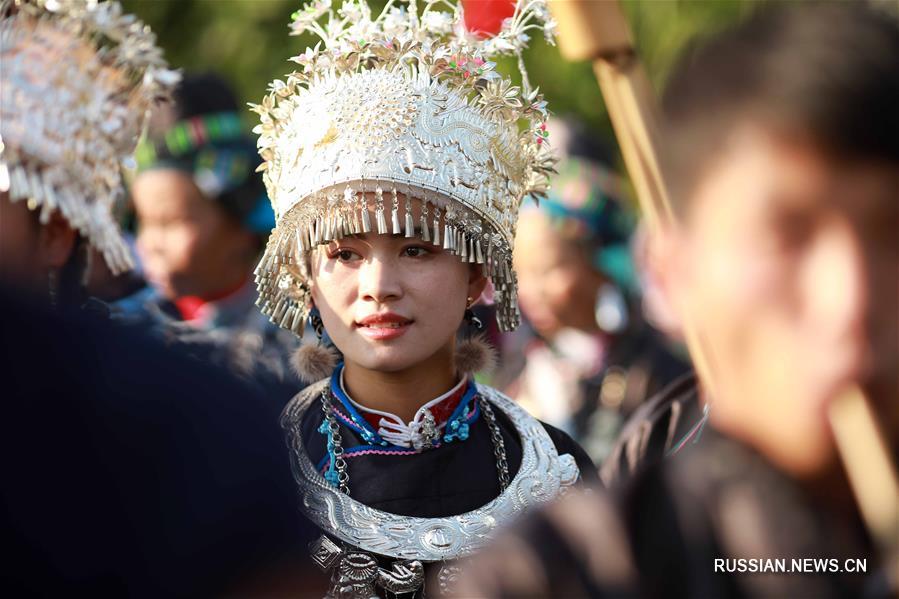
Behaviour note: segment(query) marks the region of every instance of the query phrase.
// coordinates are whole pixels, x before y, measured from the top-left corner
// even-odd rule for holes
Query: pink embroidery
[[[355,422],[348,418],[338,409],[334,408],[333,411],[342,421],[351,427],[356,428],[354,429],[359,429],[359,426]]]
[[[347,459],[363,455],[412,455],[419,453],[413,450],[399,451],[392,451],[376,449],[370,449],[352,453],[346,452],[344,456]],[[322,468],[320,473],[324,474],[330,465],[330,456]],[[440,446],[438,443],[435,448]]]

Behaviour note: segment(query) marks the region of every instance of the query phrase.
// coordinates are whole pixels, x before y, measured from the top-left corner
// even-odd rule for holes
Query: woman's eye
[[[404,249],[403,252],[405,256],[415,258],[424,256],[430,252],[426,249],[418,246],[412,246]]]
[[[339,261],[344,262],[352,261],[354,259],[358,257],[357,253],[351,250],[347,249],[338,249],[331,254],[330,257]]]

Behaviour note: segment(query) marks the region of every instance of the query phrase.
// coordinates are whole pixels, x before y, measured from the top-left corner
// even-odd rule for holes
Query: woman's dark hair
[[[746,121],[807,140],[828,154],[841,159],[899,163],[899,22],[895,15],[861,2],[822,3],[796,3],[762,6],[743,22],[701,41],[685,52],[671,75],[662,102],[663,157],[676,204],[682,202],[734,127]]]

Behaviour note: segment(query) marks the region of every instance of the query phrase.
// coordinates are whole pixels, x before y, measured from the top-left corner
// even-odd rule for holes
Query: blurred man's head
[[[860,381],[883,412],[895,418],[897,343],[897,228],[899,212],[899,29],[894,17],[878,14],[860,4],[763,8],[745,23],[696,47],[673,73],[663,104],[667,165],[680,222],[656,251],[656,270],[678,311],[688,316],[709,347],[716,395],[712,418],[724,429],[748,440],[790,470],[812,472],[831,462],[833,445],[826,419],[826,406],[849,383]]]
[[[48,277],[51,272],[58,273],[72,258],[73,251],[78,243],[78,234],[57,211],[53,211],[45,224],[40,224],[39,213],[29,209],[26,201],[12,202],[7,191],[0,191],[0,283],[17,287],[39,294],[48,293]]]
[[[151,138],[138,152],[139,173],[133,181],[132,193],[139,223],[138,247],[148,280],[170,299],[191,295],[212,299],[245,283],[259,248],[261,236],[267,234],[273,223],[261,179],[254,171],[259,161],[254,145],[242,131],[236,99],[227,85],[215,75],[187,76],[175,93],[175,104],[169,115],[160,119]]]

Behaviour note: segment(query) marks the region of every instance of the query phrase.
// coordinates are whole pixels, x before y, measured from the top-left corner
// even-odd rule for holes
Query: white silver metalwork
[[[282,417],[282,425],[288,432],[292,468],[301,493],[301,508],[305,515],[326,533],[361,550],[395,558],[431,562],[451,560],[471,553],[484,546],[492,537],[499,526],[510,521],[527,509],[553,499],[577,480],[579,472],[573,457],[569,454],[559,455],[543,425],[510,399],[492,388],[479,385],[479,392],[495,407],[503,411],[511,421],[521,440],[522,457],[518,472],[499,496],[482,507],[460,515],[438,518],[419,518],[398,515],[371,508],[353,499],[331,486],[317,470],[305,451],[301,428],[302,416],[330,381],[324,380],[304,390],[288,405]]]
[[[152,31],[137,18],[124,12],[119,3],[87,0],[0,0],[0,109],[0,191],[9,192],[10,201],[25,201],[30,209],[39,211],[40,222],[46,223],[52,213],[58,212],[98,250],[113,273],[119,274],[133,267],[133,260],[112,213],[114,203],[122,196],[121,167],[130,161],[150,109],[162,98],[167,97],[180,77],[176,72],[168,70]]]
[[[513,330],[521,318],[516,304],[517,284],[512,268],[512,250],[519,207],[525,196],[542,197],[556,159],[547,146],[546,103],[523,74],[523,87],[496,71],[494,57],[522,52],[528,31],[539,25],[552,41],[554,25],[543,0],[518,0],[513,18],[504,20],[499,32],[488,39],[468,34],[463,24],[461,7],[453,12],[455,2],[428,2],[420,9],[415,1],[402,9],[389,5],[376,17],[365,3],[339,8],[329,0],[312,0],[293,16],[292,32],[319,35],[322,43],[291,59],[303,67],[270,85],[268,94],[251,109],[260,115],[258,148],[264,161],[260,168],[278,221],[255,275],[263,312],[279,325],[286,320],[275,315],[309,310],[309,278],[289,241],[295,237],[306,238],[350,205],[368,217],[370,202],[379,234],[401,234],[399,193],[403,193],[406,237],[414,235],[410,198],[429,205],[434,218],[433,243],[469,262],[481,262],[496,291],[497,320],[501,330]],[[313,236],[310,247],[333,240],[344,233],[340,229]],[[427,215],[422,210],[420,236],[428,242]],[[300,336],[303,327],[286,326]],[[383,193],[392,194],[386,206]],[[443,233],[437,225],[443,215]],[[390,208],[389,230],[385,211]]]
[[[316,561],[325,571],[332,570],[331,585],[324,599],[379,599],[378,590],[382,589],[393,594],[414,593],[420,589],[424,581],[424,567],[420,561],[398,561],[393,563],[390,570],[380,567],[375,556],[365,552],[341,549],[323,535],[312,547],[314,557],[317,549],[327,547],[328,560],[326,565],[317,559]]]

